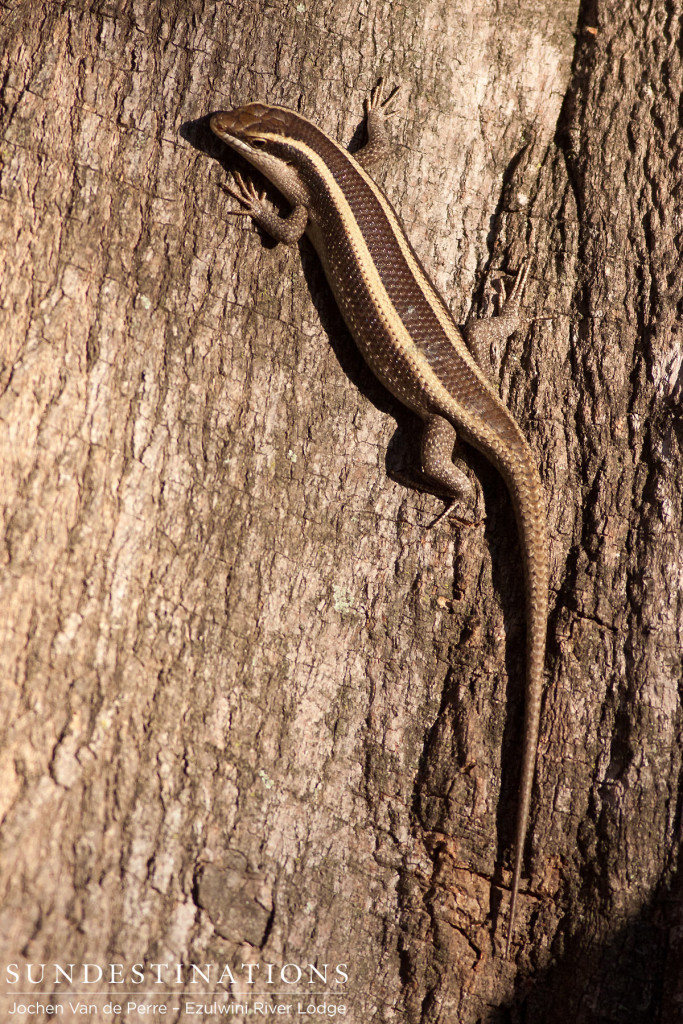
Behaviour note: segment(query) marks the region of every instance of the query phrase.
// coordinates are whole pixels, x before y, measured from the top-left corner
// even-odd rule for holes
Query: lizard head
[[[259,103],[254,103],[228,111],[219,111],[210,118],[210,127],[215,134],[229,145],[240,144],[247,146],[263,146],[267,142],[286,135],[286,122],[280,113],[290,113],[279,108]]]
[[[269,157],[291,163],[291,154],[287,144],[298,138],[297,123],[301,120],[294,112],[284,108],[257,103],[253,103],[228,111],[216,112],[210,119],[210,128],[215,135],[261,170],[268,176],[266,168],[270,162]]]
[[[246,159],[266,177],[292,202],[306,202],[307,191],[299,171],[305,162],[300,145],[310,133],[317,131],[311,124],[295,112],[287,108],[257,103],[254,103],[228,111],[220,111],[211,116],[209,124],[213,133],[232,149]]]

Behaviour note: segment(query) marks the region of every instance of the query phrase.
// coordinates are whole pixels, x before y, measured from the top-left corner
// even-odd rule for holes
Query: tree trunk
[[[112,3],[12,3],[2,13],[2,358],[0,380],[3,536],[0,997],[14,1024],[36,1019],[31,1003],[92,1003],[107,1020],[146,1020],[140,1005],[167,1005],[167,1020],[215,1019],[220,1009],[270,1000],[303,1019],[330,1019],[307,1006],[345,1007],[346,1020],[421,1024],[548,1020],[643,1022],[683,1020],[683,891],[677,871],[681,824],[682,459],[680,10],[673,0],[546,4],[361,3]],[[397,155],[377,175],[457,319],[491,314],[496,292],[528,252],[535,258],[525,303],[531,324],[491,355],[502,394],[536,453],[547,495],[552,571],[546,690],[524,881],[510,962],[503,959],[524,694],[524,585],[511,503],[502,481],[482,457],[467,452],[478,499],[428,528],[444,503],[405,484],[419,457],[419,425],[371,378],[344,327],[312,249],[272,247],[219,187],[236,162],[208,131],[207,113],[257,99],[294,106],[341,142],[358,141],[364,99],[379,76],[403,87],[392,120]]]

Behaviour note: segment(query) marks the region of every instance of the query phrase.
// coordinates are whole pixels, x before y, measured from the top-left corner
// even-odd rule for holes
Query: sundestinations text
[[[129,967],[121,963],[98,964],[94,963],[69,964],[45,963],[13,963],[4,965],[4,980],[7,985],[38,985],[46,982],[58,985],[95,985],[104,981],[111,985],[138,985],[149,984],[164,985],[210,984],[223,985],[241,983],[249,985],[325,985],[344,986],[349,978],[347,963],[322,965],[289,963],[278,965],[270,963],[251,962],[242,963],[239,967],[213,963],[203,964],[168,963],[134,964]]]

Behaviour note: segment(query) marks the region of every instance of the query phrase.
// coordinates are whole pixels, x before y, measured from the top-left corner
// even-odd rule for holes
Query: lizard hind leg
[[[474,500],[474,490],[466,474],[453,463],[454,451],[458,443],[456,430],[452,423],[442,415],[432,414],[425,420],[422,437],[421,458],[423,472],[434,481],[451,501],[458,499],[469,501]]]
[[[491,349],[493,345],[499,345],[528,322],[528,318],[521,312],[521,303],[532,262],[525,258],[515,276],[510,294],[506,294],[504,283],[500,281],[500,308],[497,315],[473,320],[462,327],[469,349],[480,368],[490,377],[494,378],[491,357]]]

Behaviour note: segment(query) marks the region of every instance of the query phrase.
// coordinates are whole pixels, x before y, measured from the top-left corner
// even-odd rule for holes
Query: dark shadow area
[[[609,942],[591,942],[591,922],[575,918],[575,931],[561,944],[557,942],[557,960],[550,968],[526,980],[524,993],[516,1005],[505,1010],[503,1016],[490,1019],[515,1024],[554,1024],[556,1020],[570,1021],[574,1024],[681,1024],[683,1020],[683,889],[681,873],[677,871],[673,877],[662,882],[654,896],[628,925],[618,931]]]

